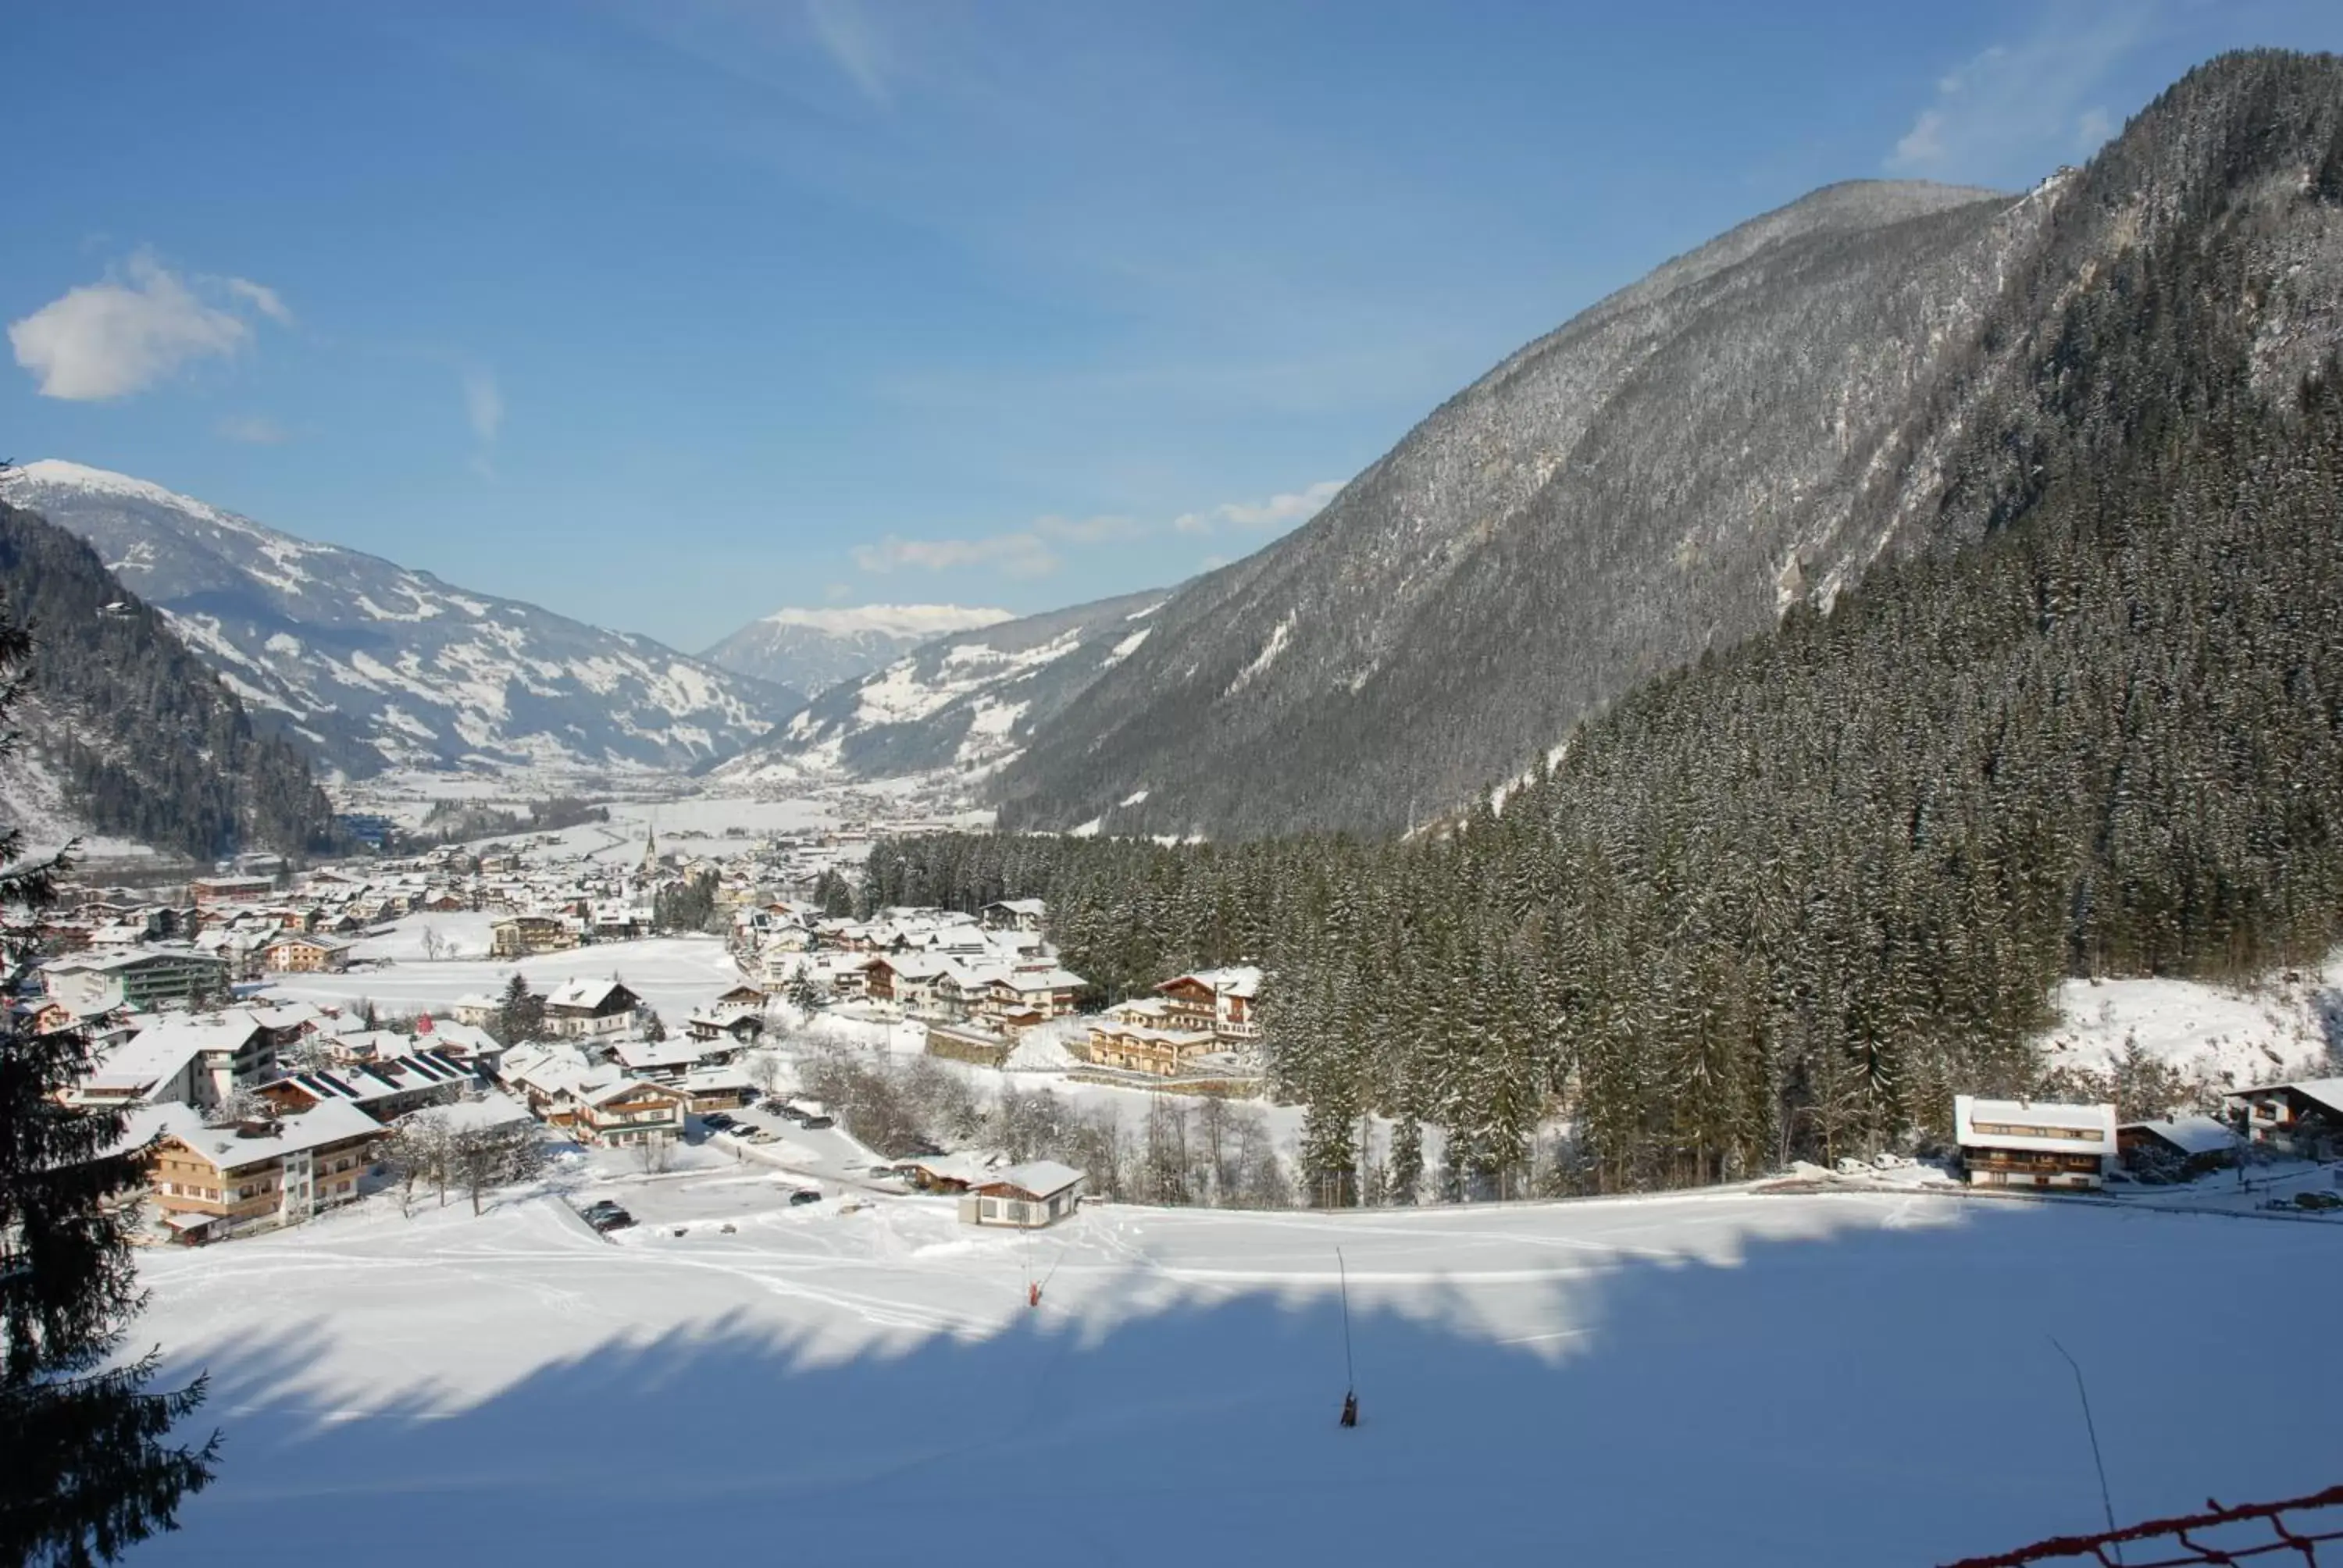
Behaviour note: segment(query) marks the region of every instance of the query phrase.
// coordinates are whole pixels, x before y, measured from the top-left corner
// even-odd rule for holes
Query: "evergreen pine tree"
[[[127,1235],[132,1210],[119,1201],[144,1185],[144,1150],[119,1148],[128,1129],[126,1112],[65,1105],[56,1095],[89,1069],[92,1050],[77,1030],[35,1033],[26,1010],[11,1006],[0,1019],[0,1561],[74,1564],[114,1561],[131,1544],[175,1526],[179,1501],[213,1479],[217,1435],[194,1447],[172,1444],[172,1431],[203,1402],[203,1379],[176,1391],[152,1391],[156,1352],[125,1365],[108,1365],[141,1302]],[[13,997],[30,976],[29,912],[49,899],[59,861],[23,866],[21,830],[0,829],[0,950]],[[0,671],[20,671],[31,648],[22,629],[0,620]],[[0,737],[23,685],[0,680]]]

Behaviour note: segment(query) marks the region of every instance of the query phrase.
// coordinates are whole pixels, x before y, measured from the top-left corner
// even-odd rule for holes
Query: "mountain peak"
[[[115,471],[58,458],[45,458],[17,466],[5,478],[10,486],[69,488],[87,493],[107,495],[159,506],[223,523],[231,516],[201,501],[153,482]]]
[[[760,624],[805,628],[836,636],[869,632],[891,637],[911,637],[925,639],[954,631],[976,628],[1016,618],[1004,609],[941,604],[874,604],[851,607],[815,608],[784,608],[760,618]]]

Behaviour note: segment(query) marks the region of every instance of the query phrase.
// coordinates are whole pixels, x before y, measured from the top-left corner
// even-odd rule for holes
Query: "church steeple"
[[[658,856],[655,819],[647,827],[646,843],[640,869],[645,874],[656,869]]]

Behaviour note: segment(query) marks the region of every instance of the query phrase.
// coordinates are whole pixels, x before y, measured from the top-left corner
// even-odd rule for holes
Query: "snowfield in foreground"
[[[638,1180],[616,1190],[647,1223],[604,1241],[551,1196],[516,1196],[478,1220],[458,1206],[403,1219],[381,1201],[281,1236],[144,1257],[154,1302],[136,1334],[213,1375],[209,1417],[226,1432],[224,1474],[141,1563],[644,1562],[740,1548],[758,1561],[1051,1564],[1248,1563],[1929,1563],[2099,1525],[2090,1452],[2055,1332],[2086,1369],[2119,1518],[2305,1493],[2336,1480],[2332,1418],[2316,1397],[2343,1369],[2331,1309],[2343,1282],[2343,1226],[1921,1196],[1708,1194],[1554,1205],[1323,1215],[1087,1207],[1071,1223],[1029,1239],[959,1226],[948,1199],[787,1207],[788,1181],[750,1170]],[[1363,1427],[1337,1430],[1345,1367],[1335,1249],[1347,1261]]]

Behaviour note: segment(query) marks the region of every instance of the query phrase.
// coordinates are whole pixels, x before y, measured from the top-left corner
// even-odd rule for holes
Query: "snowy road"
[[[155,1300],[138,1332],[214,1374],[212,1413],[228,1433],[225,1476],[142,1561],[259,1564],[332,1553],[359,1564],[518,1550],[532,1560],[629,1563],[677,1550],[694,1520],[785,1520],[789,1557],[857,1563],[910,1554],[1017,1564],[1232,1562],[1927,1563],[2095,1524],[2098,1501],[2069,1376],[2046,1339],[2054,1331],[2087,1368],[2119,1514],[2287,1494],[2332,1482],[2338,1450],[2318,1399],[2267,1401],[2247,1420],[2206,1421],[2265,1373],[2298,1389],[2333,1386],[2343,1229],[1904,1197],[1707,1195],[1483,1210],[1268,1215],[1090,1205],[1071,1225],[1031,1238],[961,1228],[947,1199],[788,1206],[789,1177],[742,1166],[608,1188],[662,1221],[599,1240],[549,1199],[519,1199],[492,1212],[348,1213],[283,1236],[146,1258]],[[1334,1428],[1344,1377],[1336,1249],[1348,1269],[1363,1427]]]

